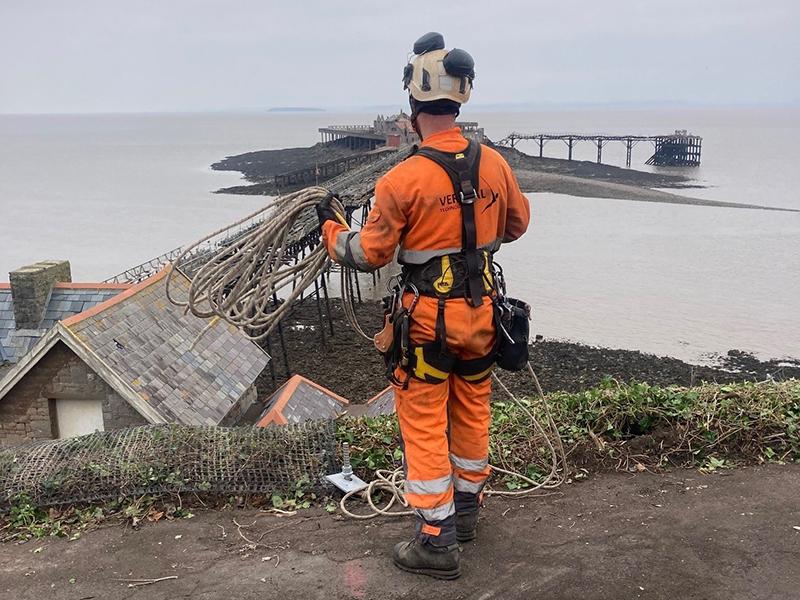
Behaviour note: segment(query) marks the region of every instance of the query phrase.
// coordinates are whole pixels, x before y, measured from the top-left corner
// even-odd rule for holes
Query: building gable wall
[[[146,420],[63,343],[59,342],[0,400],[0,445],[10,445],[27,441],[53,438],[57,430],[54,403],[58,398],[81,399],[102,399],[104,428],[108,430],[147,424]]]

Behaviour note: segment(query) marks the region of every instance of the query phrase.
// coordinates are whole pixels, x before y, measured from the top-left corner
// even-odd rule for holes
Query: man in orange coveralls
[[[509,166],[497,151],[474,142],[469,143],[455,123],[461,105],[469,99],[475,68],[471,56],[461,49],[445,50],[442,35],[430,32],[415,43],[414,56],[404,70],[405,89],[409,89],[412,124],[422,140],[419,150],[387,173],[376,184],[374,205],[361,232],[352,232],[338,221],[328,199],[317,207],[326,248],[334,261],[362,271],[372,271],[391,262],[398,245],[405,289],[417,289],[420,296],[409,317],[410,360],[407,366],[395,366],[395,402],[403,442],[406,473],[405,496],[418,515],[415,539],[395,546],[393,560],[400,569],[449,580],[460,576],[458,543],[475,539],[480,496],[490,471],[488,464],[488,431],[490,420],[491,375],[496,339],[492,255],[503,243],[518,239],[527,229],[531,210]],[[406,291],[402,304],[409,309],[415,295]]]

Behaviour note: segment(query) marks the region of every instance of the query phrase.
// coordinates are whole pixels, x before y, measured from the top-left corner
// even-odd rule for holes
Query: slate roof
[[[85,312],[65,320],[63,324],[145,401],[167,421],[190,425],[217,425],[254,382],[269,361],[268,355],[234,326],[222,320],[211,321],[197,317],[170,303],[166,293],[166,277],[169,267],[116,297]],[[189,280],[179,271],[172,278],[171,288],[175,296],[183,298],[188,294]]]
[[[338,417],[349,403],[346,399],[300,375],[294,375],[276,391],[272,395],[267,401],[265,409],[256,424],[257,427],[265,427],[270,424],[285,425],[289,423],[301,423],[308,420],[319,420],[332,419]]]
[[[36,329],[20,330],[16,329],[11,291],[9,284],[0,284],[0,361],[18,362],[43,335],[59,321],[89,309],[115,296],[131,286],[126,284],[112,284],[55,283],[44,312],[42,321]]]
[[[235,327],[223,321],[213,321],[199,318],[170,303],[166,295],[166,278],[169,266],[159,273],[103,302],[57,323],[15,367],[0,382],[0,399],[58,342],[63,342],[150,422],[195,425],[218,425],[234,405],[245,393],[268,363],[269,358],[264,351]],[[170,287],[178,297],[186,297],[190,280],[176,271]]]
[[[391,414],[395,412],[395,394],[393,386],[389,386],[372,398],[367,403],[367,410],[365,414],[368,416],[375,416]]]
[[[344,411],[349,417],[359,417],[364,416],[373,417],[392,414],[395,412],[395,395],[393,386],[389,386],[363,404],[353,404],[347,407]]]

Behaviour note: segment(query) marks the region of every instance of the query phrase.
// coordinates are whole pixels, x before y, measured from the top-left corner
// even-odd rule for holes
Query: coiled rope
[[[319,243],[303,258],[294,263],[291,235],[308,222],[308,212],[330,193],[327,189],[315,186],[276,198],[261,209],[229,225],[211,233],[185,248],[168,274],[166,288],[169,301],[201,318],[212,318],[198,339],[220,319],[239,327],[247,337],[255,341],[267,337],[292,307],[294,301],[330,267],[331,261],[323,244]],[[566,471],[566,458],[559,434],[532,366],[528,362],[528,369],[546,418],[546,426],[542,425],[525,404],[512,393],[494,373],[494,379],[525,414],[545,441],[551,457],[550,471],[540,482],[523,475],[490,464],[491,470],[518,478],[530,486],[519,490],[486,490],[485,495],[512,496],[525,496],[538,490],[555,488],[564,482]],[[357,519],[413,514],[413,510],[392,510],[395,506],[409,507],[403,492],[404,476],[401,468],[393,470],[378,470],[366,490],[345,494],[339,503],[344,515]],[[173,297],[170,288],[173,274],[187,257],[202,264],[191,279],[187,299],[181,300]],[[350,325],[362,338],[373,341],[358,324],[352,302],[352,277],[356,275],[349,268],[341,266],[341,285],[343,311]],[[202,250],[203,244],[226,231],[260,217],[261,221],[246,232],[213,251]],[[371,509],[367,514],[355,514],[347,508],[347,503],[356,496],[361,497]],[[343,205],[334,198],[331,206],[340,216],[346,214]],[[374,497],[380,492],[389,495],[383,506],[377,504]],[[291,285],[291,290],[280,302],[276,302],[278,293]]]
[[[295,300],[329,268],[331,261],[321,241],[304,257],[295,262],[291,236],[308,217],[318,202],[330,194],[326,188],[314,186],[276,198],[261,209],[227,226],[215,231],[186,247],[176,260],[167,277],[166,289],[169,300],[200,318],[213,318],[197,339],[220,319],[239,327],[250,340],[258,341],[269,335],[292,307]],[[172,277],[187,257],[202,264],[192,278],[186,299],[176,299],[171,292]],[[342,300],[346,317],[359,335],[371,341],[357,323],[352,302],[350,269],[342,267]],[[261,221],[249,230],[215,251],[201,250],[205,243],[226,231],[260,217]],[[344,206],[333,197],[331,206],[340,216],[345,214]],[[278,292],[285,292],[291,285],[291,291],[278,301]]]

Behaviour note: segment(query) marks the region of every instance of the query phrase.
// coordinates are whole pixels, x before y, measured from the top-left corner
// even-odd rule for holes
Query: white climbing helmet
[[[419,102],[428,102],[445,99],[461,104],[466,103],[469,99],[475,75],[473,58],[466,51],[459,49],[446,50],[443,36],[439,33],[432,32],[423,36],[416,41],[413,48],[414,55],[406,66],[403,75],[404,89],[408,89],[411,96]]]

